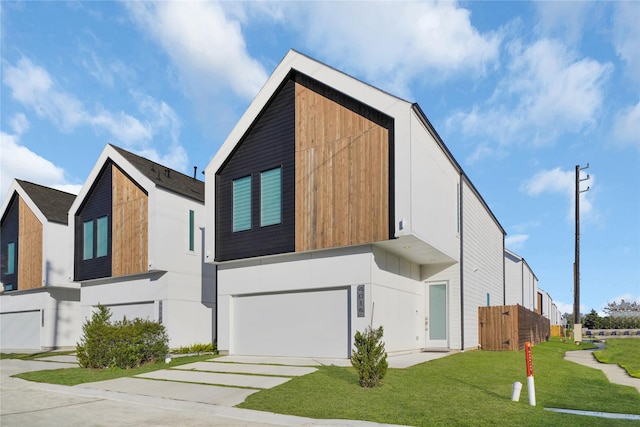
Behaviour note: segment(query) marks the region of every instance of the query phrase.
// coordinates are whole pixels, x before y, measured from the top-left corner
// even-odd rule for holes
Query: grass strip
[[[101,381],[125,377],[130,377],[149,372],[175,367],[189,363],[204,361],[212,358],[212,354],[202,355],[175,357],[169,364],[162,361],[150,364],[146,364],[137,368],[127,369],[110,368],[106,369],[72,368],[65,368],[53,370],[48,370],[28,372],[14,375],[15,377],[30,381],[66,385],[76,385],[85,383]]]
[[[605,345],[605,350],[598,350],[593,353],[600,363],[617,364],[621,367],[626,370],[629,375],[636,378],[640,378],[640,339],[632,338],[624,338],[614,339],[608,338],[604,341]]]
[[[52,356],[56,356],[74,354],[76,350],[59,351],[47,351],[32,353],[0,353],[0,360],[8,359],[29,360],[38,360],[38,359]]]
[[[564,352],[578,348],[571,342],[561,342],[556,340],[533,347],[533,358],[537,403],[537,407],[530,407],[527,396],[524,351],[507,352],[468,351],[441,358],[406,369],[389,369],[383,386],[375,389],[364,389],[359,386],[357,372],[352,368],[322,366],[314,373],[293,379],[283,385],[251,395],[238,407],[322,419],[353,419],[419,426],[483,426],[487,425],[568,426],[611,426],[638,425],[634,421],[605,419],[544,411],[544,407],[636,414],[640,414],[640,394],[633,388],[611,384],[602,372],[563,360]],[[516,381],[523,382],[524,388],[519,402],[511,402],[512,383]],[[583,343],[580,348],[595,348],[591,343]]]

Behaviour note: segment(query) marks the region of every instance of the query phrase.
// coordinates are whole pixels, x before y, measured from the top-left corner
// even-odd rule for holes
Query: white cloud
[[[191,2],[160,2],[156,3],[128,2],[124,3],[135,23],[163,48],[180,70],[182,79],[191,94],[196,95],[216,93],[229,87],[237,94],[250,100],[256,94],[267,79],[267,75],[261,64],[249,55],[239,22],[225,15],[223,8],[217,2]]]
[[[402,96],[410,96],[408,88],[411,80],[439,81],[460,73],[479,75],[494,67],[497,60],[502,37],[499,32],[482,33],[472,25],[470,12],[453,2],[315,2],[302,4],[290,3],[288,25],[294,26],[313,50],[336,67],[365,76],[366,80]],[[430,72],[428,80],[424,78],[426,72]]]
[[[525,242],[529,239],[529,235],[525,234],[515,234],[505,238],[505,246],[510,249],[517,250],[523,247]]]
[[[0,131],[0,198],[4,198],[14,178],[22,179],[28,181],[55,188],[76,194],[79,192],[81,185],[72,184],[65,177],[65,171],[48,160],[40,156],[27,148],[19,144],[19,137]]]
[[[627,75],[636,81],[640,80],[640,25],[637,24],[640,22],[640,3],[633,1],[613,2],[614,11],[613,18],[613,41],[617,54],[625,63],[627,67]]]
[[[598,14],[598,10],[594,10],[599,6],[594,2],[562,1],[536,1],[534,4],[537,10],[539,17],[536,30],[545,37],[559,37],[564,41],[572,45],[578,43],[582,38],[584,34],[584,29],[589,23],[593,16]]]
[[[24,113],[19,113],[12,117],[9,123],[15,134],[20,135],[26,132],[29,128],[30,124]]]
[[[538,196],[544,193],[559,194],[565,198],[567,205],[567,218],[570,219],[574,218],[575,210],[575,170],[571,171],[564,171],[559,168],[549,170],[543,170],[539,172],[521,186],[521,190],[532,196]],[[592,199],[593,192],[582,192],[580,195],[580,216],[586,218],[594,218],[598,216],[594,211]],[[593,186],[596,178],[590,174],[588,182],[582,182],[580,190],[586,190],[587,186]],[[586,178],[585,174],[581,174],[581,179]]]
[[[573,304],[569,304],[554,300],[553,302],[555,303],[558,310],[561,314],[569,313],[569,314],[573,313]]]
[[[460,128],[464,134],[486,135],[505,146],[516,143],[541,144],[554,142],[562,132],[579,132],[595,125],[604,97],[604,84],[612,71],[612,65],[587,58],[578,59],[575,54],[557,41],[542,39],[529,46],[524,46],[518,42],[511,43],[509,47],[510,60],[507,76],[499,82],[493,94],[484,104],[476,105],[467,112],[458,112],[449,117],[446,124],[451,128]]]
[[[471,164],[475,163],[494,154],[494,149],[490,147],[487,143],[482,143],[484,144],[479,144],[473,152],[473,153],[466,157],[466,163]]]
[[[163,165],[179,171],[185,171],[188,163],[188,156],[185,150],[182,146],[176,144],[170,147],[168,152],[162,156],[155,148],[150,147],[140,150],[133,150],[139,155]]]
[[[126,143],[131,143],[137,140],[147,140],[151,137],[149,131],[142,131],[145,127],[139,120],[123,112],[116,114],[104,111],[93,114],[89,113],[76,97],[57,88],[47,71],[43,68],[34,64],[27,58],[22,57],[16,65],[6,64],[4,68],[3,82],[11,91],[13,99],[34,110],[38,116],[50,120],[67,133],[82,125],[92,125],[107,131],[115,138]]]
[[[558,310],[561,314],[563,314],[567,313],[571,315],[571,319],[573,319],[573,310],[574,308],[573,303],[568,304],[563,302],[557,301],[554,300],[553,303],[557,305],[556,306]],[[582,304],[580,304],[580,313],[583,314],[590,312],[591,308],[586,305]]]
[[[130,93],[138,108],[141,118],[135,117],[123,111],[113,112],[97,106],[94,112],[89,111],[77,97],[60,89],[45,69],[32,63],[28,58],[21,58],[16,65],[4,64],[3,82],[11,91],[13,99],[36,112],[38,116],[49,120],[66,132],[71,132],[81,126],[90,126],[98,132],[105,132],[116,141],[133,150],[148,150],[151,143],[156,147],[153,151],[157,153],[158,145],[168,143],[170,152],[166,155],[172,162],[171,166],[179,170],[185,170],[188,161],[185,150],[179,145],[181,121],[173,109],[164,102],[134,91]],[[30,126],[23,113],[14,117],[10,123],[16,135],[20,135]]]
[[[618,145],[635,147],[640,149],[640,102],[634,106],[625,110],[619,111],[614,118],[613,123],[613,128],[612,132],[614,140]]]

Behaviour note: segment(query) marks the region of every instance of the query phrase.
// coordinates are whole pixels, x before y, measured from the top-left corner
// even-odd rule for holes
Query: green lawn
[[[602,363],[617,364],[623,368],[633,377],[640,378],[640,339],[632,338],[611,339],[607,338],[605,342],[605,349],[594,352],[597,359]]]
[[[117,378],[134,376],[143,373],[174,367],[189,363],[207,360],[217,356],[209,355],[198,355],[192,356],[176,357],[168,364],[163,361],[159,361],[153,364],[147,364],[137,368],[127,370],[114,368],[110,369],[67,368],[29,372],[18,374],[14,377],[36,382],[41,382],[65,385],[75,385],[84,383],[108,380]]]
[[[543,407],[640,414],[640,395],[635,389],[611,384],[601,371],[585,367],[562,359],[565,351],[577,349],[575,344],[555,341],[533,347],[533,354],[537,407],[532,407],[528,404],[524,352],[495,352],[473,351],[457,354],[406,369],[389,369],[382,388],[364,389],[359,386],[357,374],[353,368],[322,367],[315,373],[293,379],[281,386],[252,395],[239,407],[316,418],[360,419],[384,423],[419,425],[544,425],[555,426],[588,425],[593,426],[638,425],[637,421],[608,419],[547,412]],[[520,401],[515,403],[510,400],[513,381],[523,382],[523,388]],[[582,348],[592,348],[590,343],[583,343]]]

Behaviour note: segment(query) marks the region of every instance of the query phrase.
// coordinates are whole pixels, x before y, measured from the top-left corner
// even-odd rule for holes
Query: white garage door
[[[234,297],[233,304],[232,338],[230,350],[232,354],[243,355],[317,357],[349,358],[349,294],[347,289],[320,291],[271,294]]]
[[[6,313],[0,314],[0,348],[5,349],[40,349],[40,311],[34,311],[14,313]]]

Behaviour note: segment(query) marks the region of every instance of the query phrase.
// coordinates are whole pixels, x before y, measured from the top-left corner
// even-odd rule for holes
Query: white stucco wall
[[[406,194],[410,196],[411,210],[406,218],[402,211],[396,211],[396,219],[405,218],[407,222],[404,230],[398,234],[413,234],[454,260],[459,260],[458,219],[458,196],[459,172],[418,117],[415,112],[411,111],[411,124],[410,157],[403,162],[396,158],[396,198],[401,197]],[[398,178],[397,174],[402,174],[405,169],[410,169],[409,182]],[[396,146],[406,145],[405,141],[396,139]]]
[[[172,272],[107,279],[102,282],[82,285],[81,304],[82,323],[89,319],[95,307],[99,304],[109,307],[112,311],[112,321],[120,320],[124,314],[129,318],[139,317],[162,322],[165,326],[170,340],[168,345],[172,348],[199,343],[210,343],[214,338],[215,328],[214,319],[216,303],[202,300],[211,299],[202,292],[203,283],[200,277]]]
[[[364,245],[354,247],[292,255],[284,255],[223,264],[219,266],[218,275],[219,309],[218,346],[220,350],[234,354],[234,320],[238,315],[234,312],[235,298],[254,295],[275,296],[267,300],[273,305],[269,310],[275,313],[284,312],[291,313],[290,296],[296,293],[338,289],[348,289],[350,304],[350,325],[351,337],[358,331],[362,331],[373,322],[374,328],[381,325],[385,328],[384,340],[388,352],[422,349],[424,343],[420,331],[424,329],[424,283],[420,282],[420,267],[372,245]],[[282,354],[304,354],[296,337],[288,337],[287,343],[291,348],[279,349]],[[365,317],[358,317],[357,288],[363,284],[365,293]],[[324,321],[314,316],[301,316],[293,321],[309,326],[309,330],[315,330],[316,322]],[[336,304],[334,313],[324,313],[330,318],[343,316],[342,305]]]
[[[8,293],[0,296],[0,306],[2,310],[2,315],[10,317],[14,314],[32,312],[37,312],[39,327],[38,331],[39,339],[39,346],[31,349],[40,349],[74,347],[79,339],[81,332],[80,303],[80,290],[69,288],[42,288],[37,290],[17,293]],[[26,342],[20,337],[16,337],[15,341],[3,339],[3,344],[8,348],[26,348],[19,343]],[[38,342],[29,338],[25,341],[34,342]],[[21,331],[19,335],[24,335],[27,331]]]
[[[490,305],[503,305],[503,292],[504,280],[503,276],[504,254],[504,235],[501,229],[481,202],[475,192],[464,181],[463,186],[463,283],[464,305],[464,348],[478,348],[478,306],[487,306],[487,292],[490,296]]]
[[[46,222],[43,228],[43,285],[63,286],[69,284],[69,277],[72,276],[72,272],[69,268],[73,252],[70,236],[68,231],[69,227],[65,224]]]

